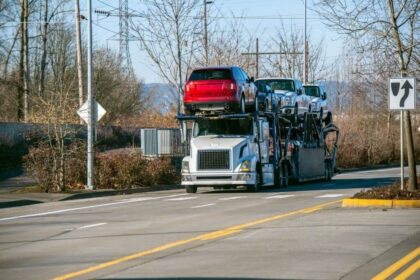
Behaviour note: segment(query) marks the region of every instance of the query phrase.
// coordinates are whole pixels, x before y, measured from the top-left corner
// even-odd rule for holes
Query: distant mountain
[[[144,93],[141,98],[148,101],[149,104],[155,108],[160,110],[163,114],[170,110],[171,106],[176,106],[177,102],[177,89],[169,84],[159,83],[150,83],[144,85]]]

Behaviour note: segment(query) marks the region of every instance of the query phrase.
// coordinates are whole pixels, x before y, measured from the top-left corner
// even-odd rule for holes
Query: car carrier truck
[[[217,189],[243,187],[250,191],[257,191],[261,188],[275,185],[283,187],[288,185],[289,181],[300,182],[318,179],[331,179],[335,169],[335,160],[339,130],[332,123],[324,128],[322,120],[318,119],[316,114],[306,113],[300,122],[296,123],[279,114],[271,112],[255,112],[247,114],[200,115],[192,116],[179,115],[177,119],[184,123],[191,123],[192,132],[189,141],[189,154],[182,160],[182,183],[188,193],[195,193],[198,187],[206,186]],[[335,134],[331,143],[327,146],[326,139],[331,132]]]

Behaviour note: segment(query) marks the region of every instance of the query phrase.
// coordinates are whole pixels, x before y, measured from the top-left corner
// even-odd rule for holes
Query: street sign
[[[416,107],[416,91],[415,93],[416,88],[415,79],[413,78],[399,78],[395,79],[390,79],[389,90],[389,110],[414,110]]]
[[[93,117],[97,120],[95,121],[98,121],[105,115],[106,111],[98,102],[94,101],[93,112],[91,113],[97,114]],[[88,123],[88,101],[87,101],[77,110],[77,114],[87,123]]]

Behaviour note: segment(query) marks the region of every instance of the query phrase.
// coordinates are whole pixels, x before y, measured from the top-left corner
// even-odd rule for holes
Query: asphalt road
[[[240,190],[217,192],[209,188],[199,188],[198,194],[187,194],[182,190],[154,192],[131,195],[37,204],[0,210],[0,274],[2,279],[90,279],[94,278],[113,279],[228,279],[370,279],[376,275],[380,279],[409,276],[413,279],[420,279],[419,263],[420,239],[420,209],[357,209],[341,208],[340,200],[364,188],[397,180],[399,168],[391,169],[348,173],[339,175],[329,182],[318,182],[281,189],[270,189],[257,193],[251,193]]]

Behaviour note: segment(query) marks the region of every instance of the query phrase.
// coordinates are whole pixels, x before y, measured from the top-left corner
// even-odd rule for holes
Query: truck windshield
[[[280,90],[291,91],[295,91],[294,83],[293,80],[281,79],[277,80],[266,80],[265,82],[270,86],[272,90]]]
[[[305,86],[304,89],[305,94],[309,96],[316,97],[320,97],[320,95],[319,88],[315,86]]]
[[[194,137],[200,136],[211,135],[229,135],[233,136],[242,135],[252,135],[253,131],[253,124],[251,119],[223,119],[211,120],[205,119],[207,120],[197,120],[194,125],[193,134]]]

